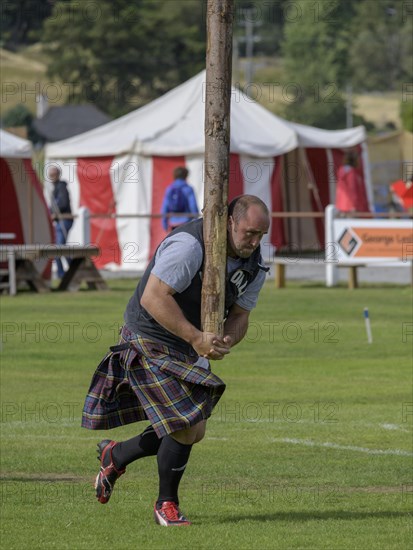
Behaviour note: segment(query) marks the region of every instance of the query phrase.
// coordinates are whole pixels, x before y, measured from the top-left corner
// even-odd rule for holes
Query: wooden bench
[[[7,261],[7,267],[3,268],[0,268],[0,292],[4,289],[8,289],[10,295],[14,295],[16,293],[15,282],[15,265],[14,260],[12,254],[8,254]],[[0,233],[0,243],[14,240],[17,236],[13,233]]]
[[[289,265],[311,265],[323,263],[320,261],[316,261],[313,259],[308,258],[288,257],[274,257],[269,265],[275,265],[275,285],[277,289],[284,288],[286,285],[286,267]]]
[[[84,281],[89,289],[107,290],[107,285],[92,261],[92,257],[98,256],[100,252],[99,248],[95,246],[63,245],[56,245],[52,244],[44,245],[29,244],[27,245],[0,245],[0,262],[8,262],[9,268],[8,273],[10,289],[10,294],[15,294],[19,281],[25,281],[32,290],[41,293],[49,292],[50,288],[37,270],[35,262],[41,259],[52,259],[56,257],[66,257],[71,259],[69,267],[59,285],[58,290],[77,290]],[[14,292],[11,292],[12,287]]]
[[[338,268],[349,268],[348,283],[348,289],[354,289],[358,288],[358,279],[357,268],[370,267],[396,267],[400,266],[405,267],[411,267],[411,284],[413,287],[413,260],[408,260],[401,263],[399,262],[384,262],[354,263],[343,263],[339,262],[337,265]]]
[[[351,290],[358,288],[358,281],[357,268],[360,267],[367,267],[367,265],[358,263],[352,264],[347,264],[339,263],[338,262],[337,267],[342,268],[348,268],[348,288]]]
[[[325,267],[327,265],[323,259],[317,259],[293,257],[274,257],[268,265],[275,265],[275,285],[277,289],[284,288],[286,285],[286,270],[287,266],[300,265],[317,265]],[[334,264],[339,268],[348,268],[348,287],[350,290],[358,288],[358,276],[357,269],[363,267],[373,267],[375,264],[377,267],[392,266],[392,262],[388,263],[382,262],[374,264],[372,263],[362,263],[358,262],[350,263],[340,263]],[[409,261],[405,264],[411,266],[412,270],[412,286],[413,284],[413,261]]]

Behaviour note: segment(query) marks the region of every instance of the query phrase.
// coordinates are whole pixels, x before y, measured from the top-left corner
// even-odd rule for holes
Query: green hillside
[[[18,104],[23,103],[35,116],[36,112],[36,96],[40,93],[47,95],[50,105],[61,105],[65,103],[70,91],[70,84],[61,82],[47,76],[47,59],[41,49],[41,45],[35,44],[16,53],[0,48],[0,60],[2,85],[1,90],[1,103],[0,116],[3,117],[7,112]],[[254,82],[249,88],[250,95],[265,107],[276,114],[283,116],[285,108],[292,96],[292,89],[283,77],[282,63],[269,59],[257,59],[255,64],[259,68],[255,71]],[[387,124],[392,123],[397,127],[401,127],[399,112],[399,97],[396,91],[386,93],[354,94],[354,113],[362,116],[379,128],[383,127]],[[244,62],[240,60],[238,68],[234,68],[234,83],[244,85],[242,67]]]

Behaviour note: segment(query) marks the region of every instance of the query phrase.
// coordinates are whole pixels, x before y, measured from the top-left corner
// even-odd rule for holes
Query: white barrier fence
[[[325,233],[326,249],[325,253],[326,271],[326,286],[331,287],[338,283],[338,268],[342,267],[389,266],[411,267],[413,259],[413,219],[365,219],[345,217],[338,212],[333,205],[328,205],[325,212]]]

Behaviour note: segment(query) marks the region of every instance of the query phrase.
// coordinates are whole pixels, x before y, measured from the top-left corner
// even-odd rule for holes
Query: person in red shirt
[[[343,165],[338,170],[337,176],[336,197],[335,205],[338,210],[342,212],[354,212],[356,211],[367,212],[369,209],[367,202],[363,179],[358,168],[358,157],[355,151],[350,151],[345,154]]]
[[[390,189],[392,194],[393,202],[396,205],[403,211],[413,212],[413,174],[407,177],[406,181],[402,180],[398,180],[394,182],[390,185]]]

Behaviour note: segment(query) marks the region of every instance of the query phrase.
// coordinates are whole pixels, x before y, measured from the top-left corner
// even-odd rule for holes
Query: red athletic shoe
[[[156,503],[154,509],[154,514],[155,522],[160,525],[165,526],[170,526],[191,525],[191,523],[188,519],[183,516],[179,509],[178,505],[175,502],[167,501],[162,503],[161,507],[157,508]]]
[[[98,449],[98,460],[100,460],[101,466],[95,482],[96,498],[103,504],[108,502],[112,493],[116,480],[124,473],[126,469],[118,470],[113,463],[112,454],[112,450],[116,443],[115,441],[107,440],[103,440],[97,445]]]

